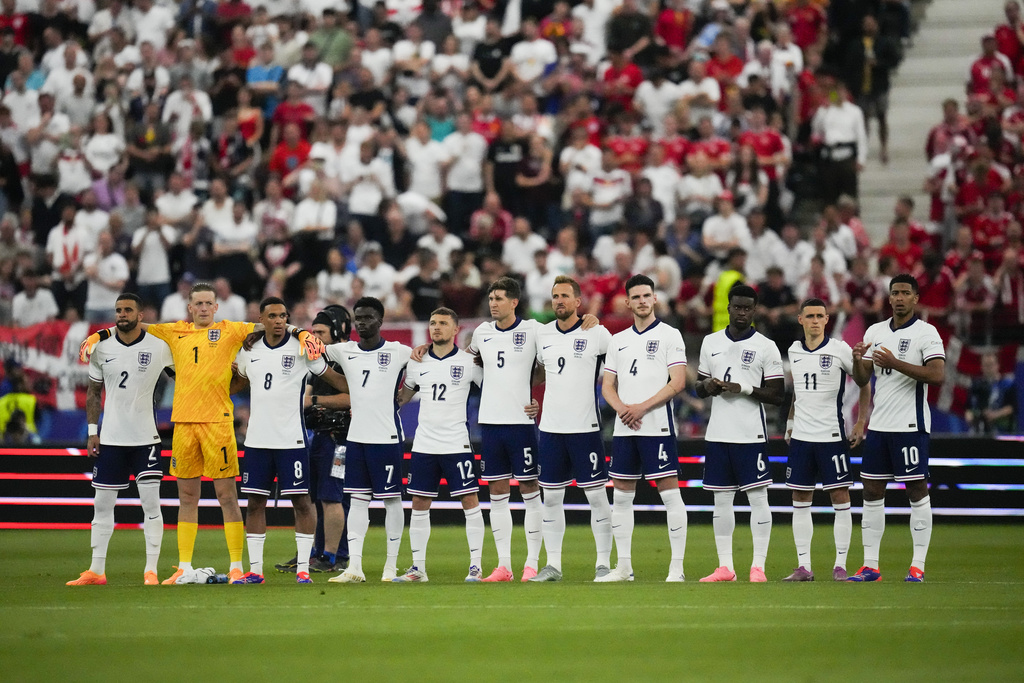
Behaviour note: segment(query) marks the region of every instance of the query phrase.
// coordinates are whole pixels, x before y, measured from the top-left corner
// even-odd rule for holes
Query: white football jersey
[[[873,408],[869,421],[869,429],[884,432],[930,432],[931,424],[930,408],[927,399],[928,386],[894,370],[885,370],[873,365],[875,377]],[[901,327],[893,329],[891,319],[871,325],[865,333],[863,342],[869,346],[863,357],[869,361],[875,348],[885,347],[897,358],[912,364],[922,366],[932,359],[946,359],[942,341],[935,327],[915,317]]]
[[[327,359],[336,363],[342,368],[348,382],[352,406],[348,441],[364,444],[402,443],[404,438],[398,413],[397,394],[404,371],[410,359],[412,349],[399,343],[382,340],[381,346],[371,350],[364,350],[354,341],[328,345],[326,351]]]
[[[544,410],[541,417],[540,429],[549,433],[572,434],[598,431],[600,427],[597,405],[597,385],[601,363],[608,350],[613,335],[601,324],[583,331],[581,320],[566,332],[558,328],[556,320],[541,327],[538,337],[538,361],[545,368]]]
[[[478,420],[480,424],[532,424],[533,420],[525,414],[524,409],[532,400],[532,375],[536,352],[537,333],[541,327],[535,320],[518,318],[508,329],[499,329],[494,321],[482,322],[474,331],[469,350],[480,355],[483,362],[483,378],[482,393]]]
[[[91,357],[89,373],[90,380],[104,384],[106,394],[103,409],[103,420],[100,432],[100,444],[115,446],[134,446],[149,445],[160,442],[155,419],[154,389],[164,368],[173,365],[173,359],[168,345],[163,341],[143,331],[133,343],[125,344],[115,334],[97,345]]]
[[[617,395],[626,404],[636,404],[648,399],[662,389],[669,379],[669,368],[679,365],[685,366],[687,361],[684,342],[679,330],[657,319],[641,333],[633,326],[616,334],[610,340],[605,362],[605,371],[617,375]],[[617,415],[612,436],[661,436],[675,433],[674,421],[670,401],[662,408],[652,411],[643,417],[641,427],[635,431],[626,426]]]
[[[747,383],[755,387],[761,387],[764,380],[784,378],[784,373],[780,354],[774,342],[752,328],[747,336],[734,340],[726,329],[705,336],[701,347],[698,371],[701,378],[711,377],[726,381]],[[707,441],[726,443],[757,443],[767,441],[768,436],[763,404],[750,396],[739,394],[723,393],[712,398],[711,413],[705,437]]]
[[[248,378],[250,386],[250,413],[244,446],[271,449],[292,449],[307,446],[303,409],[306,380],[309,373],[319,376],[326,371],[327,365],[322,357],[311,362],[301,352],[301,344],[294,336],[287,334],[278,346],[270,347],[265,338],[256,343],[250,351],[241,350],[236,358],[239,375]]]
[[[413,452],[444,455],[471,452],[467,421],[467,408],[471,384],[482,382],[482,371],[472,355],[455,347],[451,353],[439,358],[430,349],[421,362],[410,361],[406,369],[405,384],[410,389],[418,389],[420,401],[418,423],[413,444]]]
[[[817,349],[809,350],[803,340],[793,342],[788,352],[794,387],[794,423],[792,438],[808,442],[821,443],[840,441],[847,439],[843,414],[843,403],[847,378],[853,371],[852,348],[844,341],[827,337]]]

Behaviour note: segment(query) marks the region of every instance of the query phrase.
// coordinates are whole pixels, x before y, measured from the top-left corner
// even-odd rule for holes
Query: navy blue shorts
[[[567,486],[575,479],[577,487],[584,488],[606,485],[608,478],[608,471],[603,442],[600,432],[593,432],[573,434],[552,433],[541,431],[539,437],[539,482],[542,487],[553,488],[562,488]]]
[[[349,441],[347,445],[345,493],[352,494],[371,494],[378,498],[400,498],[402,491],[402,468],[404,452],[402,444],[365,444]]]
[[[475,471],[473,454],[469,453],[440,455],[412,452],[406,489],[409,494],[432,498],[437,497],[441,478],[445,477],[451,497],[459,497],[479,491]]]
[[[703,488],[712,491],[725,491],[746,490],[768,485],[772,480],[767,452],[767,444],[763,442],[740,444],[707,441],[706,445],[705,466]]]
[[[134,474],[137,481],[149,477],[162,478],[163,472],[160,461],[160,449],[159,444],[143,446],[117,446],[100,444],[99,454],[95,461],[93,469],[92,486],[99,489],[123,490],[128,488],[130,475]]]
[[[501,425],[481,424],[481,479],[486,482],[514,478],[521,480],[536,480],[538,476],[537,455],[537,431],[535,426],[531,424]]]
[[[306,448],[280,449],[271,449],[246,446],[243,461],[241,489],[242,493],[270,496],[273,490],[273,484],[276,477],[282,495],[300,495],[309,493],[309,456]]]
[[[642,475],[651,480],[672,476],[678,476],[679,460],[675,437],[671,435],[663,436],[613,436],[613,449],[609,471],[610,476],[614,479],[631,480],[639,480]]]
[[[868,430],[865,441],[860,478],[872,480],[895,480],[899,482],[925,480],[928,476],[929,446],[930,441],[928,432],[881,432]]]
[[[814,491],[816,482],[820,481],[824,490],[848,487],[852,485],[852,478],[849,467],[848,445],[846,441],[839,441],[818,443],[792,439],[788,455],[786,481],[788,487],[797,490]]]
[[[314,496],[314,500],[330,502],[344,502],[344,489],[345,479],[331,476],[336,446],[335,441],[327,434],[315,433],[310,443],[310,458],[311,474],[310,491]],[[345,449],[344,445],[339,448]]]

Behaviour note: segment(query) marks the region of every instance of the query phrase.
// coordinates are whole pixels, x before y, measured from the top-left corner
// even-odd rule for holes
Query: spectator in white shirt
[[[768,228],[764,210],[758,208],[751,211],[747,217],[748,227],[750,234],[750,245],[747,249],[748,254],[746,263],[745,274],[750,282],[761,282],[767,278],[767,269],[778,264],[775,261],[775,257],[783,243],[778,234]]]
[[[260,239],[265,240],[278,233],[278,230],[283,230],[284,234],[290,233],[294,221],[296,208],[294,203],[283,195],[283,189],[280,179],[275,176],[268,179],[264,189],[264,198],[254,206],[253,216],[259,232]]]
[[[428,232],[417,241],[417,247],[421,249],[428,249],[436,253],[438,257],[438,270],[443,274],[451,272],[451,252],[463,250],[463,242],[457,235],[450,234],[445,223],[439,220],[432,220],[429,225]]]
[[[771,60],[772,75],[768,82],[773,96],[780,100],[791,93],[798,75],[804,68],[803,54],[799,46],[792,42],[791,28],[785,22],[780,22],[776,25],[775,34],[776,40]]]
[[[510,55],[513,74],[517,80],[529,89],[533,90],[547,70],[558,59],[554,44],[548,40],[539,36],[538,24],[535,19],[528,17],[522,21],[521,30],[522,40],[513,46]]]
[[[702,227],[702,237],[704,249],[713,257],[723,263],[729,252],[733,249],[738,247],[749,253],[751,240],[750,232],[745,218],[735,210],[732,191],[725,190],[719,194],[716,203],[717,213],[707,218]]]
[[[798,285],[805,272],[806,265],[814,254],[814,248],[805,240],[801,239],[800,229],[791,223],[785,225],[781,232],[781,243],[776,245],[773,256],[774,263],[783,270],[786,283],[789,287],[794,288]]]
[[[470,216],[482,206],[484,191],[483,164],[488,150],[488,143],[482,135],[472,130],[472,119],[470,114],[463,112],[456,117],[456,131],[446,136],[442,144],[451,162],[447,169],[447,179],[446,208],[451,230],[456,234],[465,235],[469,228]]]
[[[539,250],[546,250],[548,245],[543,237],[532,231],[529,221],[523,217],[516,217],[513,222],[513,233],[503,242],[501,261],[514,273],[522,275],[529,271],[533,265],[533,255]]]
[[[664,146],[660,144],[652,144],[649,149],[645,167],[641,172],[641,177],[645,178],[651,182],[653,198],[661,204],[665,223],[670,224],[674,222],[676,214],[676,194],[681,178],[680,174],[673,163],[668,157]]]
[[[393,48],[394,68],[397,75],[395,80],[397,85],[406,88],[413,98],[420,98],[426,95],[430,88],[429,73],[429,65],[436,52],[436,46],[431,41],[423,39],[423,33],[419,25],[412,23],[405,28],[405,39],[397,41]]]
[[[709,159],[703,152],[698,152],[689,156],[687,160],[689,172],[681,178],[677,191],[681,211],[687,214],[695,228],[699,228],[705,219],[714,209],[713,205],[715,198],[722,193],[724,189],[719,175],[711,171]]]
[[[168,295],[161,304],[159,318],[159,322],[173,322],[190,318],[187,307],[191,288],[195,281],[195,277],[190,273],[186,272],[178,279],[176,291]]]
[[[175,172],[169,175],[167,191],[161,193],[156,199],[154,203],[161,216],[161,222],[181,230],[190,228],[194,221],[195,212],[199,200],[197,196],[188,188],[182,175]]]
[[[330,66],[319,59],[319,51],[316,45],[310,42],[305,45],[302,50],[302,59],[300,63],[293,66],[287,71],[287,79],[301,84],[305,101],[312,107],[317,116],[325,115],[327,107],[327,94],[333,83],[334,73]]]
[[[25,328],[40,323],[55,319],[60,313],[57,303],[51,291],[45,288],[40,288],[38,274],[33,270],[26,270],[21,277],[22,291],[15,295],[12,302],[12,322],[15,327]]]
[[[224,320],[243,321],[247,320],[247,304],[245,298],[233,292],[231,282],[226,277],[218,277],[213,282],[218,304],[218,309],[214,317],[217,322]]]
[[[353,274],[347,270],[344,258],[338,248],[331,248],[327,253],[325,268],[317,274],[316,279],[320,298],[331,304],[345,305],[352,296]]]
[[[380,242],[372,241],[366,244],[363,251],[363,263],[355,275],[363,284],[363,296],[370,296],[380,299],[387,309],[394,309],[397,304],[397,297],[395,291],[395,286],[398,281],[398,274],[394,267],[387,263],[383,259]]]
[[[362,66],[369,70],[373,76],[374,84],[379,87],[391,81],[391,68],[394,62],[393,50],[385,45],[381,36],[380,30],[376,28],[368,28],[364,40],[365,44],[362,50],[360,58]]]
[[[170,126],[176,137],[181,138],[187,137],[193,122],[197,121],[207,124],[213,119],[212,103],[208,94],[195,88],[192,76],[186,73],[181,76],[178,89],[169,94],[164,104],[162,116],[162,122]]]
[[[548,252],[543,249],[534,252],[533,267],[525,274],[524,283],[530,313],[534,315],[550,312],[551,290],[558,274],[547,267]]]
[[[844,259],[848,262],[857,256],[857,243],[853,230],[847,225],[841,222],[838,208],[832,204],[824,208],[822,215],[822,221],[826,230],[828,244],[833,247],[843,255]]]
[[[171,277],[169,255],[171,249],[178,240],[178,231],[172,227],[162,223],[160,213],[154,206],[146,210],[146,226],[137,229],[132,236],[132,252],[137,262],[137,274],[135,279],[139,295],[146,304],[159,306],[171,292]]]
[[[811,265],[810,260],[815,255],[821,256],[823,262],[825,273],[839,284],[843,284],[848,270],[847,263],[841,252],[829,243],[827,230],[824,225],[819,224],[812,229],[810,243],[813,251],[807,256],[801,264],[801,276],[805,276],[810,270]]]
[[[572,193],[578,190],[590,191],[592,178],[601,169],[602,155],[600,148],[594,145],[590,144],[587,130],[581,126],[571,128],[569,144],[564,147],[559,156],[559,169],[565,181],[565,185],[562,200],[562,208],[567,209],[571,203]]]
[[[405,149],[410,168],[410,180],[409,189],[422,195],[436,202],[440,201],[444,188],[445,172],[451,159],[445,147],[439,142],[432,139],[429,125],[421,120],[414,125],[411,136],[405,143]]]
[[[651,128],[655,137],[661,137],[664,132],[664,122],[665,116],[672,112],[676,102],[680,97],[680,86],[667,79],[664,70],[658,69],[653,72],[650,78],[641,82],[634,93],[633,102],[634,108],[643,115],[645,121]]]
[[[623,219],[625,202],[632,194],[632,183],[630,173],[618,167],[617,155],[611,149],[606,149],[602,155],[601,169],[591,176],[590,199],[591,210],[590,215],[591,232],[596,236],[607,235]]]
[[[371,237],[377,237],[382,234],[383,224],[378,214],[381,200],[395,197],[394,179],[391,165],[377,156],[378,148],[375,140],[366,140],[359,146],[359,157],[344,167],[341,178],[343,190],[348,196],[348,207],[351,217],[362,225],[365,234]]]
[[[691,60],[688,70],[689,78],[681,83],[678,87],[679,99],[688,105],[692,122],[697,121],[704,117],[713,117],[718,109],[718,104],[721,98],[721,88],[717,80],[707,75],[706,65],[707,57],[702,53],[696,56]]]
[[[128,263],[122,255],[114,251],[114,241],[109,232],[105,231],[98,236],[97,250],[87,255],[83,261],[83,272],[88,281],[86,304],[86,319],[93,323],[109,321],[112,316],[117,297],[122,291],[130,275]]]
[[[104,112],[99,112],[93,119],[93,133],[84,144],[83,151],[85,158],[94,172],[104,177],[109,173],[110,169],[123,162],[126,146],[124,138],[112,131],[112,122],[110,116]]]
[[[136,0],[135,5],[135,15],[134,26],[137,36],[137,43],[148,41],[157,49],[161,49],[166,45],[169,32],[175,27],[175,20],[171,10],[164,6],[156,4],[153,0]]]

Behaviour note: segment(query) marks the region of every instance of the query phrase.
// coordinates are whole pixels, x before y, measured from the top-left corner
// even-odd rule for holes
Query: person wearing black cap
[[[345,523],[349,505],[349,496],[344,493],[344,478],[345,446],[350,418],[350,398],[319,378],[315,378],[308,384],[304,401],[306,425],[315,432],[310,444],[310,493],[317,507],[317,528],[310,565],[310,572],[327,572],[340,571],[348,567],[348,547]],[[316,314],[310,331],[326,345],[349,340],[352,325],[350,312],[341,305],[331,305]],[[297,557],[274,566],[279,572],[296,572]],[[328,360],[329,367],[340,373],[340,367]]]

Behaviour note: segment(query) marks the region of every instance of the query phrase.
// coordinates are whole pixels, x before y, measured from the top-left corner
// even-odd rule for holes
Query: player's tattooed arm
[[[232,376],[229,388],[229,394],[233,395],[247,389],[249,385],[248,379],[240,374],[239,375],[237,362],[232,362],[231,368],[232,370]]]
[[[101,396],[103,387],[103,383],[90,380],[87,392],[86,402],[87,420],[89,425],[98,425],[101,411]],[[97,457],[99,450],[99,434],[88,436],[87,447],[87,455],[91,457]]]
[[[403,383],[401,389],[399,390],[397,399],[400,406],[405,405],[411,401],[417,390],[409,387]]]

